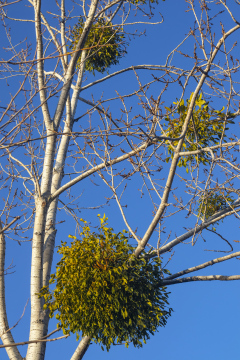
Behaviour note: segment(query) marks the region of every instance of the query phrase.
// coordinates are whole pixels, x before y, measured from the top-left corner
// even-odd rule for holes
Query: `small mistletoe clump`
[[[105,215],[100,221],[99,233],[91,232],[85,220],[81,235],[82,239],[78,241],[75,237],[69,236],[75,239],[69,247],[65,241],[59,247],[57,252],[63,256],[57,265],[56,274],[51,275],[50,283],[55,284],[55,288],[52,292],[48,287],[44,287],[39,295],[45,298],[45,308],[50,309],[50,317],[55,316],[64,333],[77,333],[77,340],[81,331],[83,336],[88,335],[94,342],[103,344],[108,351],[112,344],[125,342],[127,347],[130,342],[135,346],[139,347],[149,339],[149,334],[153,334],[159,326],[164,326],[172,310],[168,306],[168,294],[165,287],[160,287],[162,276],[161,264],[160,259],[156,258],[149,260],[142,258],[136,258],[133,254],[135,249],[128,243],[125,231],[115,234],[112,228],[107,227]]]
[[[193,151],[218,144],[223,135],[223,142],[226,142],[226,136],[223,131],[229,129],[224,125],[235,123],[228,118],[232,118],[230,112],[225,120],[224,107],[220,110],[213,110],[209,108],[209,103],[204,100],[201,92],[196,100],[192,115],[187,131],[184,143],[183,144],[183,150],[188,151]],[[180,136],[182,131],[182,127],[187,115],[188,109],[193,95],[192,93],[189,100],[188,98],[185,105],[183,98],[181,101],[176,111],[179,117],[176,117],[174,113],[171,116],[167,115],[165,119],[167,122],[165,131],[168,137],[174,138]],[[211,163],[207,152],[202,152],[202,153],[184,156],[183,155],[179,161],[178,166],[187,168],[189,163],[201,163],[204,165]],[[168,145],[168,152],[171,156],[166,158],[167,163],[174,154],[174,150],[170,142]],[[166,107],[168,113],[172,112],[171,108]],[[172,141],[173,146],[177,146],[177,142]],[[173,104],[177,104],[175,101]]]
[[[118,64],[120,59],[126,52],[125,48],[123,45],[125,37],[123,33],[113,26],[113,24],[102,18],[101,18],[92,26],[87,38],[84,48],[88,50],[87,58],[85,67],[87,71],[95,74],[95,71],[102,73],[112,65]],[[79,21],[74,27],[71,33],[72,44],[70,45],[70,49],[74,50],[79,40],[83,30],[84,22],[82,18],[80,17]],[[78,64],[82,61],[79,57]]]
[[[130,2],[133,4],[137,5],[141,5],[146,4],[146,0],[131,0]],[[151,0],[149,1],[152,5],[154,3],[159,4],[158,0]],[[164,1],[166,0],[161,0]]]
[[[205,194],[204,197],[199,199],[199,208],[198,212],[201,217],[207,219],[212,216],[219,211],[224,209],[225,208],[232,205],[234,201],[234,198],[227,193],[223,194],[225,193],[222,191],[215,192],[213,191],[208,191],[206,196]]]

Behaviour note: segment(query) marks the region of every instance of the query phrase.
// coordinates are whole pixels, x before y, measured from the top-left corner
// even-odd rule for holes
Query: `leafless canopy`
[[[219,244],[215,250],[206,244],[205,249],[225,252],[224,256],[215,255],[212,260],[195,265],[183,259],[182,269],[162,279],[160,286],[192,281],[219,280],[240,280],[240,274],[226,275],[190,275],[194,272],[240,256],[238,240],[234,242],[221,234],[221,222],[231,216],[235,222],[239,217],[239,164],[238,157],[240,144],[238,123],[239,107],[239,51],[236,41],[240,28],[239,1],[223,1],[187,0],[183,5],[187,10],[186,17],[192,17],[192,25],[185,37],[168,55],[164,63],[152,64],[129,63],[127,68],[113,66],[104,73],[90,73],[87,67],[94,55],[109,45],[107,41],[94,52],[94,45],[88,42],[92,28],[98,19],[105,19],[104,24],[125,34],[121,46],[130,48],[144,27],[154,25],[160,35],[166,3],[121,0],[57,1],[49,6],[39,0],[0,1],[2,49],[0,63],[1,92],[0,107],[1,190],[2,194],[0,241],[0,334],[9,359],[23,359],[17,345],[28,344],[26,360],[43,360],[48,339],[48,312],[43,310],[43,301],[36,295],[44,285],[48,285],[55,247],[59,242],[57,229],[74,221],[76,229],[70,228],[69,233],[79,234],[82,218],[95,224],[96,211],[108,214],[114,210],[114,221],[128,230],[131,241],[136,243],[135,255],[140,257],[144,249],[149,257],[160,256],[169,270],[174,260],[174,252],[187,243],[191,246],[214,237]],[[32,241],[30,293],[31,310],[29,339],[22,343],[13,338],[6,312],[5,289],[6,274],[12,270],[5,267],[5,244],[13,240],[26,247]],[[222,123],[221,133],[217,140],[202,143],[193,116],[200,94],[208,106],[208,111],[219,110],[214,120]],[[82,33],[74,48],[70,47],[72,30],[80,17],[83,21]],[[89,346],[89,337],[83,337],[71,359],[81,359]],[[188,99],[188,106],[181,124],[179,108]],[[192,139],[187,135],[190,125],[196,130]],[[183,166],[179,166],[181,159],[188,159]]]

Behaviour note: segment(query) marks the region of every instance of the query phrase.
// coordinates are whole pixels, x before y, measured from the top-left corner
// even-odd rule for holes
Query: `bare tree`
[[[0,254],[0,335],[9,359],[22,359],[18,345],[8,324],[5,296],[5,238],[16,240],[21,243],[31,239],[32,245],[30,295],[31,310],[29,339],[23,344],[28,344],[26,360],[44,360],[46,346],[52,333],[48,334],[49,312],[43,309],[43,299],[37,295],[43,287],[49,284],[57,231],[61,218],[56,217],[59,209],[64,210],[73,217],[76,224],[76,235],[80,229],[80,220],[84,206],[78,198],[85,181],[89,181],[89,198],[94,183],[100,181],[107,189],[108,198],[99,193],[99,202],[92,206],[108,214],[110,205],[119,207],[119,217],[136,243],[135,255],[139,258],[145,249],[148,257],[160,257],[165,263],[185,240],[194,246],[201,236],[206,238],[209,230],[228,244],[228,254],[164,277],[160,286],[192,281],[239,280],[240,275],[184,276],[217,263],[239,257],[240,253],[233,248],[235,244],[224,238],[217,229],[217,224],[230,216],[238,218],[240,201],[237,183],[239,176],[238,152],[240,139],[235,129],[239,112],[239,65],[235,40],[240,28],[239,20],[235,16],[235,10],[240,8],[237,0],[229,8],[225,1],[186,0],[187,16],[193,16],[193,25],[184,39],[168,56],[164,64],[148,65],[131,64],[126,68],[114,71],[114,66],[126,52],[129,41],[139,24],[153,24],[154,7],[161,10],[164,3],[137,1],[113,1],[97,0],[67,3],[63,0],[48,8],[40,0],[0,1],[3,47],[0,72],[3,92],[0,106],[1,116],[1,189],[4,202],[1,207]],[[90,337],[84,336],[70,359],[81,359],[89,346]],[[183,221],[182,235],[174,235],[168,226],[170,218],[180,217]],[[146,213],[145,232],[138,230],[138,219],[131,215],[133,206]],[[118,89],[118,78],[125,75],[127,92],[123,94]],[[18,39],[23,25],[28,38]],[[159,24],[164,20],[161,16],[154,24]],[[183,259],[183,268],[188,266]],[[100,93],[104,85],[105,93]]]

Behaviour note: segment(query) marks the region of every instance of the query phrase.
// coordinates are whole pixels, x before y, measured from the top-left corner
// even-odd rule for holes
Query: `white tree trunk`
[[[5,295],[5,277],[4,273],[5,267],[5,251],[6,247],[5,242],[5,237],[3,232],[1,233],[2,228],[2,224],[0,219],[0,336],[2,341],[4,345],[10,344],[14,344],[15,342],[11,333],[8,322],[6,310]],[[19,352],[17,348],[18,347],[12,346],[14,347],[7,347],[6,349],[8,356],[10,360],[22,360],[22,357]],[[14,294],[11,295],[14,296]]]

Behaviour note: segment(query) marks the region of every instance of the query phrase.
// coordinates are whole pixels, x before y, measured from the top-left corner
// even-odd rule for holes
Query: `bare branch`
[[[144,144],[138,147],[132,151],[108,162],[103,163],[99,165],[95,166],[91,169],[85,172],[61,187],[54,193],[48,198],[49,202],[53,201],[56,198],[62,193],[68,189],[82,180],[86,178],[100,170],[106,167],[111,166],[118,163],[130,158],[140,151],[145,150],[147,146],[149,146],[150,145],[144,143]]]
[[[7,225],[6,225],[3,229],[1,225],[1,227],[0,234],[4,233],[6,230],[18,220],[22,217],[18,216],[14,219]]]
[[[219,263],[230,259],[235,257],[240,256],[240,252],[235,252],[235,253],[222,257],[211,260],[200,265],[195,266],[191,268],[186,269],[177,273],[171,275],[165,278],[164,281],[166,281],[174,279],[189,273],[200,270],[209,266],[211,266],[217,263]]]
[[[165,286],[177,284],[188,282],[197,281],[213,281],[217,280],[222,281],[227,281],[240,280],[240,275],[233,275],[229,276],[225,275],[210,275],[208,276],[196,276],[179,279],[171,280],[165,282],[164,279],[161,283],[162,286]]]
[[[0,348],[9,348],[15,346],[19,346],[35,343],[43,343],[55,341],[59,340],[64,339],[70,336],[69,334],[67,335],[63,335],[63,336],[51,339],[38,339],[29,341],[21,342],[13,344],[0,345]]]

